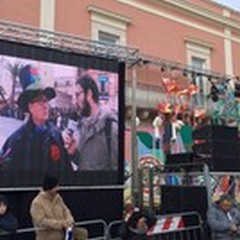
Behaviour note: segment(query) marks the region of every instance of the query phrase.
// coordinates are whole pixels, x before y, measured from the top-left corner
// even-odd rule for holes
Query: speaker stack
[[[238,129],[234,127],[222,126],[217,126],[211,125],[213,126],[205,126],[200,128],[193,131],[193,138],[194,142],[193,147],[193,151],[195,158],[199,161],[203,161],[207,163],[211,171],[230,172],[236,171],[240,171],[239,147],[238,134]]]
[[[166,155],[166,163],[164,164],[169,165],[185,164],[192,163],[193,161],[193,154],[191,153],[181,153],[177,154],[170,154]]]
[[[207,192],[206,187],[202,186],[168,186],[164,185],[162,186],[161,187],[161,214],[165,214],[178,213],[189,212],[193,211],[194,212],[198,212],[201,216],[204,221],[206,219],[207,203]]]

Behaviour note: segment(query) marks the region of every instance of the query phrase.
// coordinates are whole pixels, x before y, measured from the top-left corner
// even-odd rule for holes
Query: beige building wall
[[[4,0],[0,1],[0,19],[21,24],[23,24],[30,25],[35,27],[39,27],[40,8],[41,0]]]

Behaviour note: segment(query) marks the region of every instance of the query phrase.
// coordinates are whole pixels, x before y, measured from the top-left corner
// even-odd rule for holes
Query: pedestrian
[[[210,227],[212,235],[212,240],[240,240],[240,213],[239,209],[235,206],[234,205],[231,197],[227,194],[223,194],[217,202],[213,203],[213,204],[209,210],[207,216],[208,223]]]
[[[73,240],[86,240],[88,236],[88,231],[84,228],[79,228],[74,226],[75,222],[70,210],[65,203],[63,199],[58,192],[59,186],[59,179],[52,175],[47,174],[44,178],[42,189],[33,200],[31,204],[30,211],[34,227],[36,228],[36,240],[64,240],[65,234],[66,236],[66,231],[73,231]]]
[[[15,233],[18,227],[18,221],[15,216],[11,213],[9,208],[7,199],[4,195],[0,195],[0,239],[12,239],[13,236],[12,233]],[[1,233],[5,233],[5,235],[1,236]],[[8,232],[9,234],[9,235],[7,234]]]

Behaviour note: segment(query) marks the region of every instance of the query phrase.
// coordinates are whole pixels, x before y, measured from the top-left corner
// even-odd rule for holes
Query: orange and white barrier
[[[170,216],[166,217],[157,219],[156,223],[153,227],[148,230],[147,234],[148,236],[153,235],[160,234],[166,232],[170,232],[184,229],[184,224],[183,220],[181,216]]]

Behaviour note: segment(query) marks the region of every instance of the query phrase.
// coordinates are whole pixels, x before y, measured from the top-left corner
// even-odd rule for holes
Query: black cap
[[[39,86],[36,87],[36,89],[29,89],[22,92],[19,97],[17,101],[17,103],[21,110],[25,112],[28,112],[28,104],[35,98],[42,95],[46,97],[48,101],[49,101],[54,98],[55,98],[56,94],[54,89],[51,87],[47,87],[45,88],[39,85],[40,84],[34,84]]]
[[[45,191],[50,190],[58,186],[59,184],[59,179],[55,176],[47,174],[46,174],[43,181],[43,190]]]

